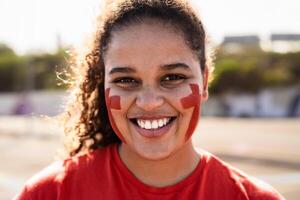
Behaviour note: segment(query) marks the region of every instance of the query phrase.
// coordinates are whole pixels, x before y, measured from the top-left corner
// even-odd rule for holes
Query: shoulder
[[[266,183],[254,177],[249,176],[247,177],[242,177],[237,180],[240,181],[247,192],[247,193],[250,198],[250,199],[265,200],[284,200],[284,197],[276,191],[273,187]]]
[[[239,194],[240,199],[261,200],[285,200],[273,187],[266,183],[254,177],[248,175],[242,171],[238,169],[223,161],[217,157],[205,151],[202,151],[206,162],[206,166],[207,170],[211,177],[218,180],[218,183],[221,184],[225,191],[235,191],[235,194]],[[231,187],[226,189],[223,187]]]
[[[100,162],[108,157],[110,146],[105,148],[96,150],[83,155],[70,158],[60,161],[55,162],[50,165],[35,175],[27,181],[24,187],[20,193],[13,199],[18,200],[33,200],[37,199],[50,200],[58,199],[63,189],[68,185],[73,184],[80,180],[80,181],[84,181],[85,178],[90,176],[86,176],[87,173],[94,173],[95,170],[92,169],[98,165],[94,164]]]
[[[53,197],[58,193],[57,188],[59,187],[61,179],[63,179],[64,172],[63,163],[64,162],[58,161],[57,161],[36,174],[26,182],[26,184],[19,195],[18,195],[13,199],[18,200],[22,200],[37,199],[39,198],[33,198],[34,196],[38,196],[41,194],[45,193],[46,191],[50,191],[47,199],[57,199]]]

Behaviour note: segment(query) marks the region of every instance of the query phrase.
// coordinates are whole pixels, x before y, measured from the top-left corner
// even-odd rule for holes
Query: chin
[[[158,142],[156,143],[151,143],[145,144],[141,143],[131,146],[135,149],[131,149],[142,158],[147,160],[151,160],[155,161],[162,160],[166,159],[173,155],[176,151],[176,145],[171,143],[167,144],[166,144]]]

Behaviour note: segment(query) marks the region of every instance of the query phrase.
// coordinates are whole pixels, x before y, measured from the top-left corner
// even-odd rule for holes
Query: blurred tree
[[[46,53],[42,54],[33,54],[22,56],[15,54],[13,50],[4,44],[0,44],[0,92],[18,91],[22,91],[28,89],[61,89],[66,87],[64,86],[58,86],[58,81],[56,75],[56,71],[62,71],[62,69],[66,67],[68,58],[68,56],[64,49],[60,49],[53,54]]]
[[[264,66],[266,63],[266,58],[263,52],[259,49],[254,49],[254,48],[243,51],[233,53],[231,52],[227,53],[221,46],[216,56],[215,64],[214,79],[210,86],[210,93],[215,94],[224,93],[229,91],[252,92],[256,92],[260,90],[263,86],[263,78],[262,74]]]
[[[60,71],[67,66],[67,55],[64,50],[60,50],[55,53],[56,54],[51,54],[31,55],[30,58],[31,62],[29,63],[34,66],[35,80],[34,79],[35,84],[34,89],[57,89],[62,88],[64,87],[58,86],[58,81],[56,75],[56,71]]]
[[[276,71],[278,77],[280,73],[280,70],[283,75],[280,76],[282,76],[282,84],[300,84],[300,52],[292,52],[284,54],[270,52],[268,56],[270,60],[269,71]],[[277,81],[276,85],[281,84],[280,80],[279,82]]]
[[[0,44],[0,91],[9,91],[16,90],[17,85],[15,83],[17,80],[16,72],[18,71],[18,68],[21,62],[21,59],[16,55],[12,49],[7,46],[3,44]]]
[[[282,54],[270,52],[265,52],[259,49],[251,49],[247,48],[247,50],[232,53],[225,50],[221,46],[216,56],[215,64],[214,79],[210,86],[210,92],[213,94],[218,94],[230,91],[249,92],[255,93],[265,87],[287,86],[290,85],[300,84],[300,52],[294,53],[288,53]]]

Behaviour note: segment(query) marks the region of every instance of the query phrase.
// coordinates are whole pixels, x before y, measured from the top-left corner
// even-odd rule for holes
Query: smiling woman
[[[192,119],[197,121],[199,115],[192,118],[192,114],[196,108],[186,109],[180,101],[191,94],[191,84],[195,85],[197,92],[203,94],[203,101],[207,96],[207,83],[202,80],[207,78],[207,74],[203,76],[201,70],[199,61],[194,52],[187,45],[184,37],[184,33],[178,34],[181,30],[177,30],[170,22],[148,17],[144,19],[142,23],[130,22],[133,24],[127,24],[126,28],[121,28],[114,30],[111,36],[111,41],[104,55],[105,75],[105,88],[110,90],[110,95],[119,96],[120,105],[120,109],[110,109],[109,104],[107,107],[111,112],[110,121],[118,121],[119,137],[123,139],[124,144],[120,146],[120,153],[122,158],[122,152],[131,153],[136,153],[140,156],[152,160],[162,159],[174,155],[177,150],[186,151],[194,151],[189,138],[195,127],[187,133],[188,127]],[[194,98],[198,100],[195,105],[199,113],[200,98]],[[128,155],[126,157],[132,158],[134,156]],[[191,156],[186,158],[193,159]]]
[[[205,151],[197,152],[190,139],[195,132],[199,120],[202,103],[208,99],[208,87],[209,72],[213,70],[206,51],[206,36],[200,19],[186,1],[154,0],[116,0],[107,2],[99,19],[93,45],[83,64],[76,66],[80,69],[74,89],[76,97],[66,110],[66,147],[71,158],[55,163],[29,180],[23,190],[15,199],[90,199],[222,199],[226,200],[241,199],[283,199],[273,188],[237,170]],[[72,119],[78,115],[78,119]]]

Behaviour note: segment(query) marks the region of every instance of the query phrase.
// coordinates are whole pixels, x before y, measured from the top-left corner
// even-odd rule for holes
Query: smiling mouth
[[[176,118],[177,117],[163,117],[165,118],[155,119],[143,119],[135,118],[129,120],[141,129],[150,130],[155,130],[160,129],[168,125],[173,122]]]

